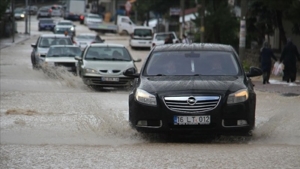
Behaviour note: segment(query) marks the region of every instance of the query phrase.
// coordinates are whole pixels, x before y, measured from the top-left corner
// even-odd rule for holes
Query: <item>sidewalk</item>
[[[1,38],[0,41],[0,49],[3,49],[12,45],[20,43],[25,41],[29,39],[30,39],[30,35],[21,34],[19,33],[20,34],[15,34],[14,41],[13,43],[13,37],[5,38]]]
[[[292,96],[293,95],[300,95],[300,78],[299,73],[296,79],[296,82],[292,83],[288,83],[284,81],[282,81],[282,77],[281,76],[277,76],[271,75],[270,80],[270,84],[263,84],[262,81],[262,77],[257,77],[251,78],[255,86],[254,87],[255,90],[265,92],[277,93],[283,95],[287,94]]]

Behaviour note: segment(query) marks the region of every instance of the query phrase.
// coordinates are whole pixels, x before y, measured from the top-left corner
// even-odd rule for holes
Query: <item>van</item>
[[[153,29],[150,27],[140,26],[136,26],[133,28],[133,32],[130,37],[129,44],[131,48],[151,48],[152,37],[153,33]]]

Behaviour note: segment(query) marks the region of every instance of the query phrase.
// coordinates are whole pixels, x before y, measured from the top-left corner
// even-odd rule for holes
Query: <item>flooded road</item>
[[[87,87],[79,78],[67,73],[59,75],[59,78],[51,78],[42,71],[32,69],[30,58],[31,49],[30,44],[35,42],[40,32],[34,30],[33,26],[32,39],[1,50],[0,67],[0,90],[0,168],[126,168],[271,168],[300,168],[300,96],[292,97],[284,97],[276,93],[269,93],[257,91],[256,126],[252,137],[224,137],[208,141],[188,139],[169,141],[153,135],[142,135],[131,129],[128,124],[128,91],[113,90],[99,91]],[[128,45],[128,39],[111,35],[104,35],[105,42],[119,43]],[[135,50],[130,53],[136,58],[146,59],[149,50]],[[81,25],[76,25],[77,32],[89,32],[87,28]],[[142,63],[138,65],[139,69]]]

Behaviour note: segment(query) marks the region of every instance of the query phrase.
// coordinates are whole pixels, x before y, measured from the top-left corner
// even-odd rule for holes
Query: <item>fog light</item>
[[[246,120],[237,120],[237,124],[238,126],[247,125],[248,124]]]
[[[145,120],[140,120],[142,121],[138,121],[137,126],[147,126],[147,121]]]

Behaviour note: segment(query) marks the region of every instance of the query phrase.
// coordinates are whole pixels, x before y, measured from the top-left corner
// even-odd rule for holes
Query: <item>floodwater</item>
[[[31,50],[30,44],[36,41],[37,35],[28,41],[2,50],[0,64],[1,68],[0,79],[1,96],[0,103],[0,168],[112,168],[255,168],[300,168],[300,126],[299,122],[300,116],[300,96],[290,97],[285,97],[275,93],[268,93],[257,91],[256,126],[252,137],[234,137],[224,136],[210,140],[187,138],[176,140],[168,140],[155,135],[143,135],[130,128],[128,124],[128,97],[129,91],[111,90],[95,90],[84,85],[80,78],[57,70],[50,70],[55,76],[50,77],[41,70],[35,70],[31,69],[30,54]],[[137,57],[145,59],[148,51],[131,51]],[[128,44],[128,40],[118,40],[114,39],[108,41]],[[79,25],[82,32],[85,28]]]

